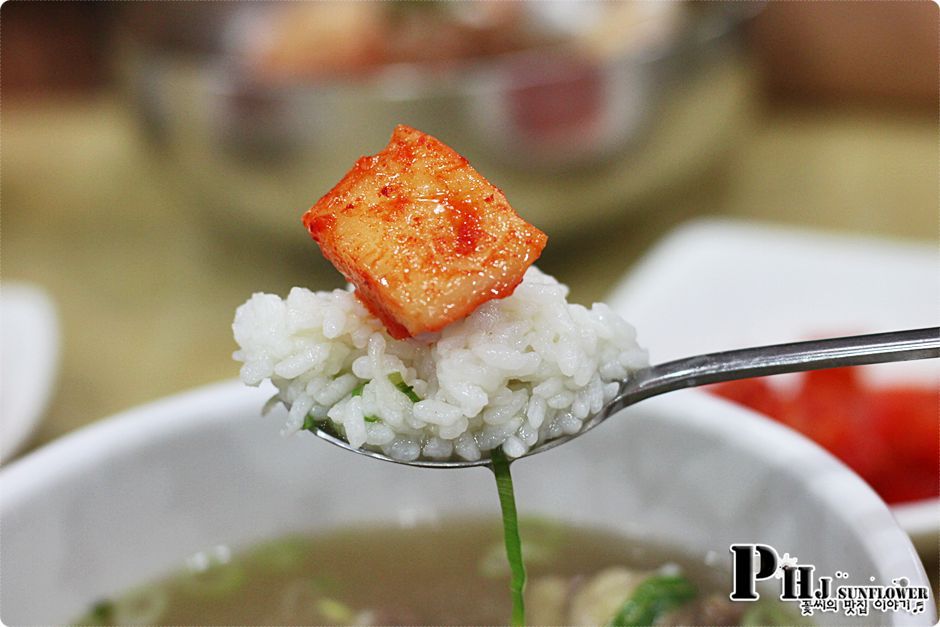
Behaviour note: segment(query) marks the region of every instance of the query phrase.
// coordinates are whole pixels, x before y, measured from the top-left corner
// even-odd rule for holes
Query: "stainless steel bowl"
[[[385,144],[394,125],[402,122],[433,134],[454,147],[503,190],[520,214],[555,236],[606,217],[637,209],[654,193],[720,159],[749,108],[751,89],[745,51],[739,37],[742,23],[753,13],[753,5],[703,3],[699,6],[647,3],[677,6],[655,36],[633,37],[626,30],[615,50],[585,56],[568,43],[437,65],[398,62],[357,76],[269,81],[258,80],[231,51],[231,33],[256,17],[257,3],[195,3],[143,3],[144,11],[129,7],[121,39],[123,72],[148,135],[161,147],[177,181],[197,192],[200,204],[242,228],[283,234],[296,232],[299,214],[331,188],[359,155],[375,153]],[[268,7],[293,3],[259,3]]]

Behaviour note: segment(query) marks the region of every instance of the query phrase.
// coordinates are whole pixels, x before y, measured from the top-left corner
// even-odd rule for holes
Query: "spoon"
[[[537,444],[519,459],[546,451],[581,436],[624,408],[651,397],[680,389],[733,380],[793,372],[940,357],[940,326],[922,329],[880,333],[748,348],[689,357],[637,370],[620,387],[618,394],[596,414],[585,419],[580,430],[573,434],[560,436]],[[392,458],[376,451],[354,448],[341,438],[318,429],[316,435],[344,449],[379,460],[426,468],[462,468],[492,465],[488,456],[477,460],[435,460],[419,459],[407,461]]]

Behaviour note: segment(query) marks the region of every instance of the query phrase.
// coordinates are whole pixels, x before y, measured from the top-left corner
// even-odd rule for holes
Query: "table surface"
[[[248,233],[233,233],[210,223],[183,189],[168,180],[116,95],[107,94],[79,101],[31,103],[4,102],[2,117],[2,278],[33,281],[46,288],[55,299],[61,320],[63,344],[58,384],[47,414],[27,450],[116,411],[194,386],[238,375],[230,324],[235,308],[254,291],[286,292],[293,284],[318,289],[340,285],[339,275],[323,267],[316,248],[285,251]],[[935,119],[873,111],[795,110],[764,107],[726,163],[651,201],[648,209],[552,244],[539,264],[572,287],[572,300],[587,303],[600,299],[650,245],[681,222],[699,216],[728,216],[933,242],[938,240],[938,151]]]

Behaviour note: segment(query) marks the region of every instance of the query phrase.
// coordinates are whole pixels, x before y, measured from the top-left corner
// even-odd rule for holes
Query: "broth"
[[[498,521],[450,520],[438,525],[424,525],[408,528],[361,527],[317,535],[286,537],[231,557],[223,546],[192,557],[183,573],[100,604],[76,622],[80,624],[139,623],[174,625],[269,624],[433,624],[440,625],[505,624],[510,614],[510,599],[506,592],[509,571]],[[609,532],[575,527],[529,518],[520,522],[529,579],[526,597],[529,622],[568,622],[573,604],[592,603],[582,598],[593,581],[598,591],[606,586],[599,577],[624,577],[623,567],[646,573],[678,571],[698,588],[697,600],[675,618],[714,624],[726,620],[737,625],[745,608],[727,601],[730,577],[700,561],[664,548],[636,542]]]

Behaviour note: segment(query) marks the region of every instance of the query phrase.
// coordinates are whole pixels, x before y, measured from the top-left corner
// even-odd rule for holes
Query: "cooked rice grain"
[[[634,329],[602,302],[589,309],[566,301],[567,287],[532,267],[511,296],[487,302],[467,317],[434,334],[399,341],[390,337],[379,320],[369,314],[351,291],[314,292],[293,287],[286,299],[259,292],[238,308],[232,328],[239,347],[233,358],[242,362],[241,379],[250,386],[269,378],[278,389],[277,399],[289,409],[285,434],[300,430],[309,416],[315,421],[330,421],[352,446],[374,449],[400,460],[460,458],[474,461],[500,445],[509,457],[519,457],[540,441],[579,431],[585,418],[599,409],[618,392],[618,382],[647,364],[647,353],[636,344]]]

